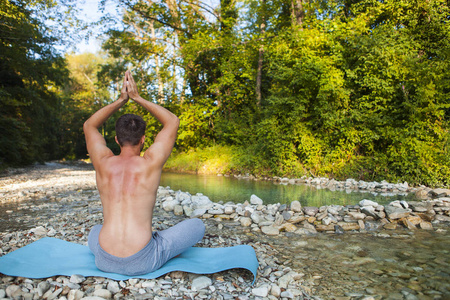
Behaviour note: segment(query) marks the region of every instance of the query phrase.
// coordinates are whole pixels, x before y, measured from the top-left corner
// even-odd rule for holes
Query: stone
[[[296,224],[302,222],[307,218],[303,217],[305,216],[295,215],[289,219],[288,222],[293,223],[291,224]]]
[[[285,290],[287,291],[283,291],[280,296],[284,299],[284,298],[289,299],[294,299],[294,294],[289,290]]]
[[[206,210],[212,207],[213,207],[214,203],[206,196],[199,194],[195,195],[197,196],[192,196],[191,199],[192,203],[192,207],[194,210],[199,209],[204,209]]]
[[[241,224],[241,226],[245,227],[249,227],[252,223],[252,219],[247,217],[241,217],[239,220]]]
[[[377,219],[378,219],[378,217],[377,212],[376,212],[374,207],[372,206],[365,206],[361,208],[361,213],[365,214],[365,215],[373,217]]]
[[[434,190],[429,191],[429,194],[434,198],[438,198],[443,197],[450,196],[450,189],[446,189],[438,188],[436,189],[432,189]]]
[[[168,197],[173,200],[167,200],[162,203],[162,208],[166,211],[173,211],[175,206],[176,205],[177,205],[180,203],[176,200],[172,199],[172,197]]]
[[[277,298],[279,298],[281,294],[281,289],[278,285],[274,284],[271,285],[270,294],[273,296]]]
[[[292,216],[290,212],[286,211],[285,210],[282,214],[284,221],[288,221]]]
[[[329,231],[334,231],[334,224],[325,225],[321,224],[317,224],[319,225],[316,225],[316,229],[318,232]]]
[[[38,295],[41,297],[48,291],[50,287],[50,283],[47,281],[41,281],[37,286]]]
[[[294,232],[298,229],[296,226],[290,223],[286,223],[282,225],[279,229],[279,231]]]
[[[253,288],[252,290],[252,294],[257,297],[267,297],[267,296],[269,292],[269,288],[266,286],[261,286],[263,287]]]
[[[203,276],[199,276],[192,281],[191,288],[196,291],[203,289],[212,285],[212,281],[209,277]]]
[[[397,223],[388,223],[384,225],[383,224],[383,228],[390,230],[395,230],[397,227]]]
[[[320,208],[314,207],[303,207],[303,211],[305,215],[311,216],[315,216],[318,213],[319,209]]]
[[[370,200],[364,199],[359,202],[359,206],[364,207],[364,206],[368,206],[377,207],[378,205],[378,203]]]
[[[5,292],[8,297],[12,298],[13,296],[16,292],[16,291],[20,290],[20,287],[16,285],[10,285],[7,287],[6,288]]]
[[[278,279],[278,286],[282,289],[286,289],[289,284],[294,278],[295,275],[297,275],[297,273],[292,271],[282,276]]]
[[[385,208],[386,213],[389,219],[394,220],[408,217],[411,211],[409,209],[399,208],[394,206],[388,205]]]
[[[109,290],[105,289],[96,289],[93,294],[94,296],[99,297],[106,299],[111,299],[112,295],[112,294]]]
[[[120,289],[119,285],[117,281],[110,281],[107,286],[107,290],[111,292],[112,294],[116,294],[116,293],[120,292],[121,288]]]
[[[261,223],[261,222],[265,221],[265,219],[264,214],[260,211],[256,211],[252,213],[250,217],[251,217],[252,221],[257,224]]]
[[[342,222],[338,222],[338,225],[342,227],[345,231],[355,230],[359,230],[360,228],[358,224],[359,223],[350,223]]]
[[[295,212],[300,212],[302,211],[302,207],[300,202],[297,200],[293,200],[295,201],[292,201],[290,205],[290,209]]]
[[[175,205],[173,210],[174,214],[174,215],[179,216],[183,215],[184,212],[183,207],[184,206],[179,205]]]
[[[224,213],[227,214],[233,214],[235,211],[234,207],[230,206],[226,206],[224,209]]]
[[[75,274],[70,277],[70,282],[75,283],[81,283],[87,279],[83,276],[78,274]]]
[[[39,226],[29,230],[29,233],[33,233],[35,236],[40,237],[45,236],[47,234],[47,230],[42,226]]]
[[[204,208],[198,208],[196,209],[191,213],[190,218],[198,218],[202,216],[206,213],[206,209]]]
[[[1,289],[0,290],[0,299],[5,298],[6,294],[5,290]]]
[[[279,229],[272,226],[263,226],[262,228],[261,226],[261,231],[265,234],[271,236],[279,235]]]
[[[365,224],[363,220],[358,220],[358,224],[361,230],[364,230],[365,228]]]
[[[407,219],[409,218],[403,218],[399,220],[403,223],[404,226],[410,230],[416,230],[417,228],[412,222]]]
[[[263,200],[261,199],[257,196],[253,194],[252,194],[250,198],[250,203],[253,205],[261,205],[263,204]]]
[[[353,212],[349,212],[348,215],[354,219],[357,220],[363,220],[366,216],[367,215],[363,213]]]
[[[433,227],[431,223],[429,222],[423,221],[419,223],[419,227],[422,229],[427,230],[433,230]]]

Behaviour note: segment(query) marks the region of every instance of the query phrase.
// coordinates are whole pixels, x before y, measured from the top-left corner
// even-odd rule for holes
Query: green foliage
[[[52,46],[56,39],[48,33],[44,24],[34,16],[33,6],[40,6],[43,10],[47,4],[36,1],[2,1],[0,5],[0,33],[0,130],[2,134],[0,138],[0,164],[13,165],[19,165],[56,158],[60,155],[58,144],[58,89],[67,77],[64,60],[57,54]]]

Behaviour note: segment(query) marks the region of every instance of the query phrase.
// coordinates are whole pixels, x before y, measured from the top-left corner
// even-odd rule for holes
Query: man
[[[157,269],[170,259],[192,246],[202,239],[205,229],[203,222],[198,219],[186,220],[164,231],[152,232],[152,216],[163,166],[170,154],[175,143],[179,122],[176,116],[164,108],[140,97],[131,73],[127,70],[119,99],[97,111],[85,122],[83,128],[86,139],[87,149],[96,172],[96,180],[103,208],[104,223],[93,227],[88,238],[88,244],[95,257],[95,263],[100,270],[128,275],[136,275],[148,273]],[[116,121],[116,140],[121,150],[120,155],[115,156],[107,146],[105,141],[98,129],[109,117],[127,103],[130,98],[150,112],[163,126],[162,130],[158,133],[152,145],[147,149],[141,158],[140,154],[145,140],[145,123],[141,117],[130,114],[123,115]]]

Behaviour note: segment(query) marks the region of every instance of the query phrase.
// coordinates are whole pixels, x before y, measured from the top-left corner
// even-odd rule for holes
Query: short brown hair
[[[115,126],[117,139],[120,146],[129,145],[133,146],[138,144],[140,140],[145,133],[146,123],[140,116],[132,114],[124,114],[117,120]]]

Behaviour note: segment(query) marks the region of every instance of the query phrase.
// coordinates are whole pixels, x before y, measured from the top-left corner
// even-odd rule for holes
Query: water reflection
[[[392,196],[375,195],[371,193],[352,192],[348,193],[344,191],[331,191],[327,189],[318,189],[312,186],[300,185],[290,185],[276,184],[270,181],[258,181],[211,175],[199,175],[172,173],[163,173],[160,186],[169,186],[174,190],[179,190],[186,191],[192,194],[201,193],[208,196],[212,201],[219,202],[218,201],[240,203],[249,200],[251,195],[254,194],[261,198],[265,204],[276,203],[287,204],[295,200],[299,200],[303,206],[315,206],[319,207],[325,205],[352,205],[356,204],[363,199],[367,199],[376,201],[380,204],[385,204],[395,200],[414,200],[414,195],[402,196],[398,195]]]

